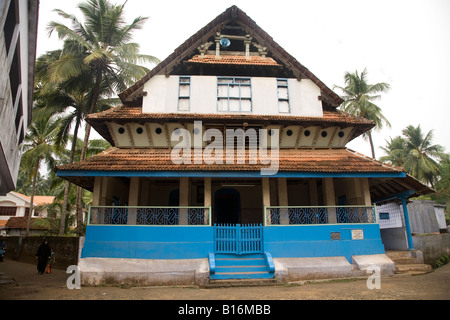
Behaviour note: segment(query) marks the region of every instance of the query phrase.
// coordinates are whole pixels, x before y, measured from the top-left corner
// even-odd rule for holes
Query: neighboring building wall
[[[434,264],[438,258],[439,259],[441,255],[445,254],[450,257],[450,233],[443,233],[445,234],[432,235],[414,236],[413,241],[415,249],[423,251],[424,262],[430,264]]]
[[[377,206],[377,210],[383,243],[387,250],[408,250],[403,209],[402,205],[396,202],[392,202]],[[412,235],[418,235],[438,233],[442,230],[446,230],[445,226],[441,229],[442,221],[442,214],[439,207],[433,201],[423,200],[414,200],[407,204]]]
[[[411,232],[418,235],[423,234],[439,233],[440,232],[435,210],[434,205],[436,204],[432,201],[424,200],[415,200],[408,204],[408,210],[410,219],[411,227]]]
[[[144,91],[147,92],[143,102],[143,113],[175,113],[182,112],[206,114],[225,113],[240,113],[237,111],[218,111],[218,77],[214,76],[190,76],[190,90],[185,94],[190,96],[189,110],[179,111],[180,83],[179,76],[155,76],[145,84]],[[322,102],[318,99],[321,94],[320,88],[310,80],[297,81],[296,79],[288,79],[289,97],[289,113],[284,109],[279,109],[279,100],[277,82],[277,78],[263,78],[255,77],[251,79],[251,94],[252,106],[251,111],[244,111],[241,113],[248,113],[266,115],[284,115],[314,117],[323,117]]]
[[[14,190],[17,179],[21,155],[21,150],[19,146],[25,137],[26,130],[31,120],[32,96],[34,81],[34,69],[36,46],[38,0],[7,0],[0,2],[0,129],[0,177],[0,195],[4,195],[8,192]]]

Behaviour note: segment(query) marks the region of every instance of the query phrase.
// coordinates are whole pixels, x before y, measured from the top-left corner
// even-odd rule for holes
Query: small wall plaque
[[[341,240],[341,233],[339,232],[331,232],[331,240]]]
[[[380,220],[389,220],[390,218],[390,214],[386,212],[380,212],[379,215]]]
[[[363,240],[364,238],[364,231],[361,229],[354,229],[356,230],[351,230],[352,232],[352,240]]]

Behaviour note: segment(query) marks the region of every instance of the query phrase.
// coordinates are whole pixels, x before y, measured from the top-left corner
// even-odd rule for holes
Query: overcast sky
[[[244,11],[282,47],[332,89],[334,85],[342,85],[345,72],[361,71],[367,67],[369,83],[388,82],[392,89],[377,102],[393,126],[374,133],[377,158],[384,154],[378,147],[386,145],[385,140],[398,135],[408,125],[420,125],[425,133],[434,129],[434,142],[442,145],[450,153],[450,98],[450,0],[312,0],[290,1],[243,0],[235,1],[222,0],[158,1],[128,0],[125,9],[130,21],[140,15],[149,17],[144,29],[135,33],[135,41],[141,44],[141,53],[154,55],[162,60],[187,39],[232,5],[236,5]],[[82,16],[76,7],[80,0],[41,0],[38,43],[38,55],[62,47],[55,34],[48,38],[47,25],[51,20],[64,21],[51,11],[59,9]],[[371,154],[368,142],[358,139],[348,145],[349,147],[367,155]]]

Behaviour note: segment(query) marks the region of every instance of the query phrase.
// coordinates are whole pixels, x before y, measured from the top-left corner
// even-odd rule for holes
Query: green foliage
[[[367,70],[365,69],[360,75],[357,70],[353,73],[346,73],[344,77],[345,87],[338,86],[334,86],[335,89],[339,89],[344,93],[341,97],[344,101],[341,108],[344,112],[371,120],[375,123],[375,129],[381,129],[384,124],[390,127],[391,126],[388,120],[382,113],[382,109],[373,102],[381,98],[380,93],[386,92],[390,87],[390,85],[386,83],[369,84],[367,78]],[[371,146],[373,159],[375,157],[375,152],[371,135],[371,130],[363,136],[369,139]]]
[[[387,155],[380,158],[381,162],[386,162],[403,167],[406,172],[417,179],[439,189],[448,195],[449,179],[448,166],[448,154],[444,154],[444,148],[437,144],[433,144],[433,130],[424,135],[419,124],[417,127],[410,125],[402,131],[402,135],[394,138],[390,138],[390,141],[386,141],[387,145],[383,149]]]
[[[440,258],[436,260],[436,261],[433,266],[434,268],[438,268],[443,266],[450,262],[450,259],[446,254],[442,254]]]

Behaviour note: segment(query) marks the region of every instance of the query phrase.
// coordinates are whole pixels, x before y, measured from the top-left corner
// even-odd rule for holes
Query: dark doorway
[[[220,224],[239,224],[241,220],[241,199],[239,191],[235,189],[221,189],[215,192],[214,213],[214,219],[215,223]]]

